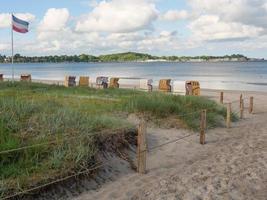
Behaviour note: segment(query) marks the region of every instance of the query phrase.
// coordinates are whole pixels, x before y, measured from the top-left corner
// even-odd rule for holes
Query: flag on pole
[[[12,14],[11,19],[11,38],[12,54],[12,82],[14,83],[14,55],[13,57],[14,53],[14,49],[13,36],[13,31],[15,31],[21,33],[26,33],[28,32],[29,22],[22,20],[16,17]]]
[[[28,31],[29,22],[22,20],[18,18],[13,15],[12,16],[12,29],[17,32],[22,33],[27,33]]]

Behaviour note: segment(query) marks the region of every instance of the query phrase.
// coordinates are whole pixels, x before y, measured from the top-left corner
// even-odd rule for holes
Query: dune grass
[[[191,97],[175,96],[156,92],[150,93],[146,93],[134,90],[116,89],[99,90],[81,87],[69,88],[33,83],[13,83],[5,82],[0,84],[0,152],[5,150],[14,149],[37,144],[49,143],[49,145],[44,145],[24,150],[0,154],[0,196],[10,192],[15,192],[21,189],[47,182],[48,181],[94,165],[97,161],[96,157],[99,150],[99,132],[106,132],[100,137],[107,137],[109,133],[119,132],[116,130],[126,130],[134,126],[124,119],[132,112],[141,115],[147,114],[163,120],[169,116],[175,116],[183,121],[188,128],[195,130],[199,129],[200,110],[208,108],[207,117],[208,126],[212,127],[220,125],[226,113],[226,109],[214,102],[201,97]]]

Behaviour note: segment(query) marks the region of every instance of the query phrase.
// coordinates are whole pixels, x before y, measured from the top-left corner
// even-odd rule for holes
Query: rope
[[[57,140],[49,142],[42,143],[26,146],[18,148],[6,150],[0,152],[0,156],[1,154],[5,154],[19,151],[24,150],[25,150],[37,147],[49,145],[56,143],[70,141],[74,139],[77,139],[83,137],[91,137],[105,133],[103,132],[96,132],[96,133],[88,135],[83,135],[70,137],[65,139]],[[112,130],[114,131],[123,130],[121,129],[114,129],[116,130]]]
[[[81,171],[75,174],[64,177],[56,180],[39,186],[33,187],[33,188],[22,191],[9,196],[4,197],[2,200],[4,200],[16,197],[21,195],[24,194],[40,189],[42,189],[43,188],[54,184],[57,183],[64,181],[77,176],[87,173],[91,171],[93,171],[101,167],[105,166],[108,162],[108,161],[106,162],[101,164],[97,164],[97,166]]]
[[[149,148],[146,150],[141,151],[140,153],[147,152],[145,151],[151,152],[151,151],[164,146],[168,145],[172,143],[174,143],[189,137],[195,134],[189,134],[191,135],[187,135],[176,139],[165,143],[161,144],[160,145]]]
[[[193,115],[201,112],[203,110],[199,110],[194,112],[193,112],[181,115],[177,115],[177,117],[181,117]]]
[[[29,149],[38,147],[43,146],[54,144],[60,142],[64,142],[83,137],[91,137],[105,133],[103,132],[96,132],[95,134],[85,135],[69,137],[69,138],[58,140],[42,143],[26,146],[13,149],[5,150],[0,152],[0,156],[2,154],[12,153],[15,152]],[[196,114],[197,113],[199,113],[203,110],[198,110],[200,111],[197,111],[181,115],[178,115],[178,117],[183,117]],[[117,130],[112,130],[114,131],[121,130],[123,129],[115,129]]]
[[[239,100],[236,100],[228,102],[222,103],[225,105],[229,104],[230,103],[239,103],[240,102],[240,98]],[[241,99],[245,100],[248,100],[250,98],[248,97],[246,97]]]

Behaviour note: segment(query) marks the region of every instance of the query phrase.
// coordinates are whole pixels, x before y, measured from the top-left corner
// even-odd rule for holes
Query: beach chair
[[[4,75],[2,74],[0,74],[0,82],[3,82],[4,80]]]
[[[159,81],[159,91],[166,92],[171,92],[171,84],[170,86],[171,82],[171,79],[163,79]]]
[[[31,74],[21,74],[20,79],[20,81],[25,82],[31,82],[32,78],[31,80]]]
[[[74,76],[65,76],[64,85],[66,87],[75,87],[76,85],[76,77]]]
[[[186,81],[186,95],[199,96],[200,96],[200,83],[197,81]]]
[[[141,90],[148,91],[152,91],[153,87],[152,85],[153,81],[152,79],[141,79],[139,83],[139,87]]]
[[[79,80],[79,86],[86,87],[90,86],[89,85],[89,77],[85,76],[81,76]]]
[[[173,88],[172,86],[173,90],[173,94],[180,95],[181,95],[185,96],[186,94],[186,90],[185,81],[174,81],[173,84]]]
[[[101,88],[106,89],[108,86],[108,77],[106,77],[100,76],[102,77],[97,77],[96,82],[96,84],[97,88]]]
[[[119,88],[119,82],[118,84],[119,78],[110,78],[109,84],[109,88]]]

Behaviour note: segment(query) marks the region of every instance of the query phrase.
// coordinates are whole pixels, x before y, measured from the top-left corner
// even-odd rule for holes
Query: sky
[[[43,1],[31,0],[0,0],[0,54],[11,55],[11,42],[10,13],[14,13],[16,17],[30,22],[29,32],[25,34],[14,33],[14,52],[23,55],[31,56],[50,55],[58,55],[89,54],[96,55],[131,51],[159,55],[195,56],[200,55],[210,55],[243,54],[249,57],[267,58],[267,0],[141,0],[47,0]]]

